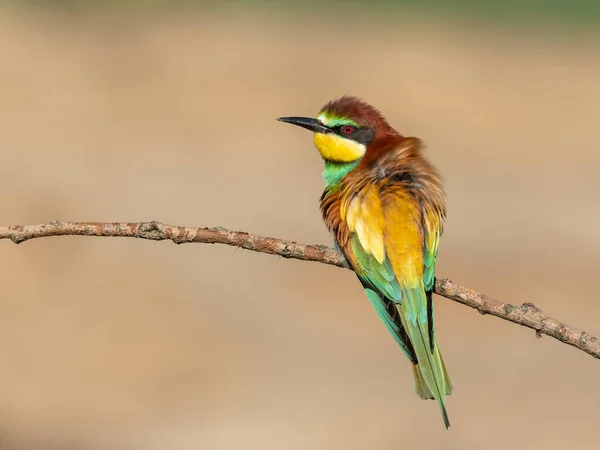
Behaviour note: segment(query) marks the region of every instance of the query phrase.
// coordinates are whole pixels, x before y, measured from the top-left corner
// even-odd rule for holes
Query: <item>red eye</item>
[[[342,127],[342,132],[347,135],[349,135],[353,133],[354,131],[354,127],[347,125]]]

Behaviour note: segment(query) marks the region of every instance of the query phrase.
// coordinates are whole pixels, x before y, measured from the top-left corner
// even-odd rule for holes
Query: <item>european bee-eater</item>
[[[433,286],[438,245],[446,214],[445,196],[440,175],[422,154],[422,144],[418,138],[403,136],[391,126],[377,109],[355,97],[345,96],[328,103],[321,109],[317,118],[283,117],[277,120],[300,126],[314,132],[314,143],[325,163],[323,175],[326,186],[320,200],[322,218],[334,237],[334,242],[358,277],[374,309],[412,364],[416,392],[422,399],[435,399],[439,405],[446,428],[450,425],[443,399],[452,392],[452,384],[434,335]]]

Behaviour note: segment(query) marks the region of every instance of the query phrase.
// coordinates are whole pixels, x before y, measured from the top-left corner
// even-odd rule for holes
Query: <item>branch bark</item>
[[[347,263],[335,250],[326,246],[305,245],[289,241],[255,235],[244,232],[231,231],[220,227],[210,228],[181,227],[168,225],[157,222],[118,223],[76,222],[56,222],[46,224],[0,227],[0,239],[10,239],[17,244],[31,239],[55,236],[73,236],[124,237],[154,240],[170,240],[177,244],[192,243],[224,244],[258,252],[276,255],[287,258],[318,262],[348,269]],[[500,318],[535,330],[537,337],[547,335],[583,351],[600,360],[600,340],[594,336],[565,324],[545,314],[531,303],[527,303],[517,306],[499,301],[443,278],[436,278],[434,293],[475,309],[482,314],[489,314]]]

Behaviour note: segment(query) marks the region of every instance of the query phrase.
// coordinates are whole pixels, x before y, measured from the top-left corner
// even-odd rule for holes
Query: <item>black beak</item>
[[[313,118],[297,117],[281,117],[276,120],[299,126],[314,132],[317,133],[329,133],[332,131],[318,120]]]

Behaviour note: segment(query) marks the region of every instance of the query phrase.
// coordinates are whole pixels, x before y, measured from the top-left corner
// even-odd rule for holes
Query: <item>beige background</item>
[[[595,35],[555,29],[524,33],[459,22],[447,24],[407,17],[374,25],[368,21],[320,21],[312,17],[208,14],[129,22],[98,21],[3,13],[0,17],[0,182],[3,224],[37,223],[51,220],[160,221],[191,226],[217,225],[310,243],[329,243],[318,212],[322,164],[307,132],[274,121],[278,115],[314,115],[325,101],[345,93],[360,95],[380,108],[403,133],[424,138],[430,156],[446,177],[450,216],[440,251],[438,274],[515,304],[530,300],[549,314],[598,335],[600,309],[594,287],[600,260],[600,151],[600,52]],[[45,239],[21,244],[0,242],[0,448],[5,449],[421,449],[594,448],[600,438],[600,362],[558,342],[443,299],[437,299],[437,330],[456,388],[448,403],[453,428],[445,432],[436,406],[415,396],[408,362],[375,316],[352,273],[343,270],[222,247],[74,237]]]

